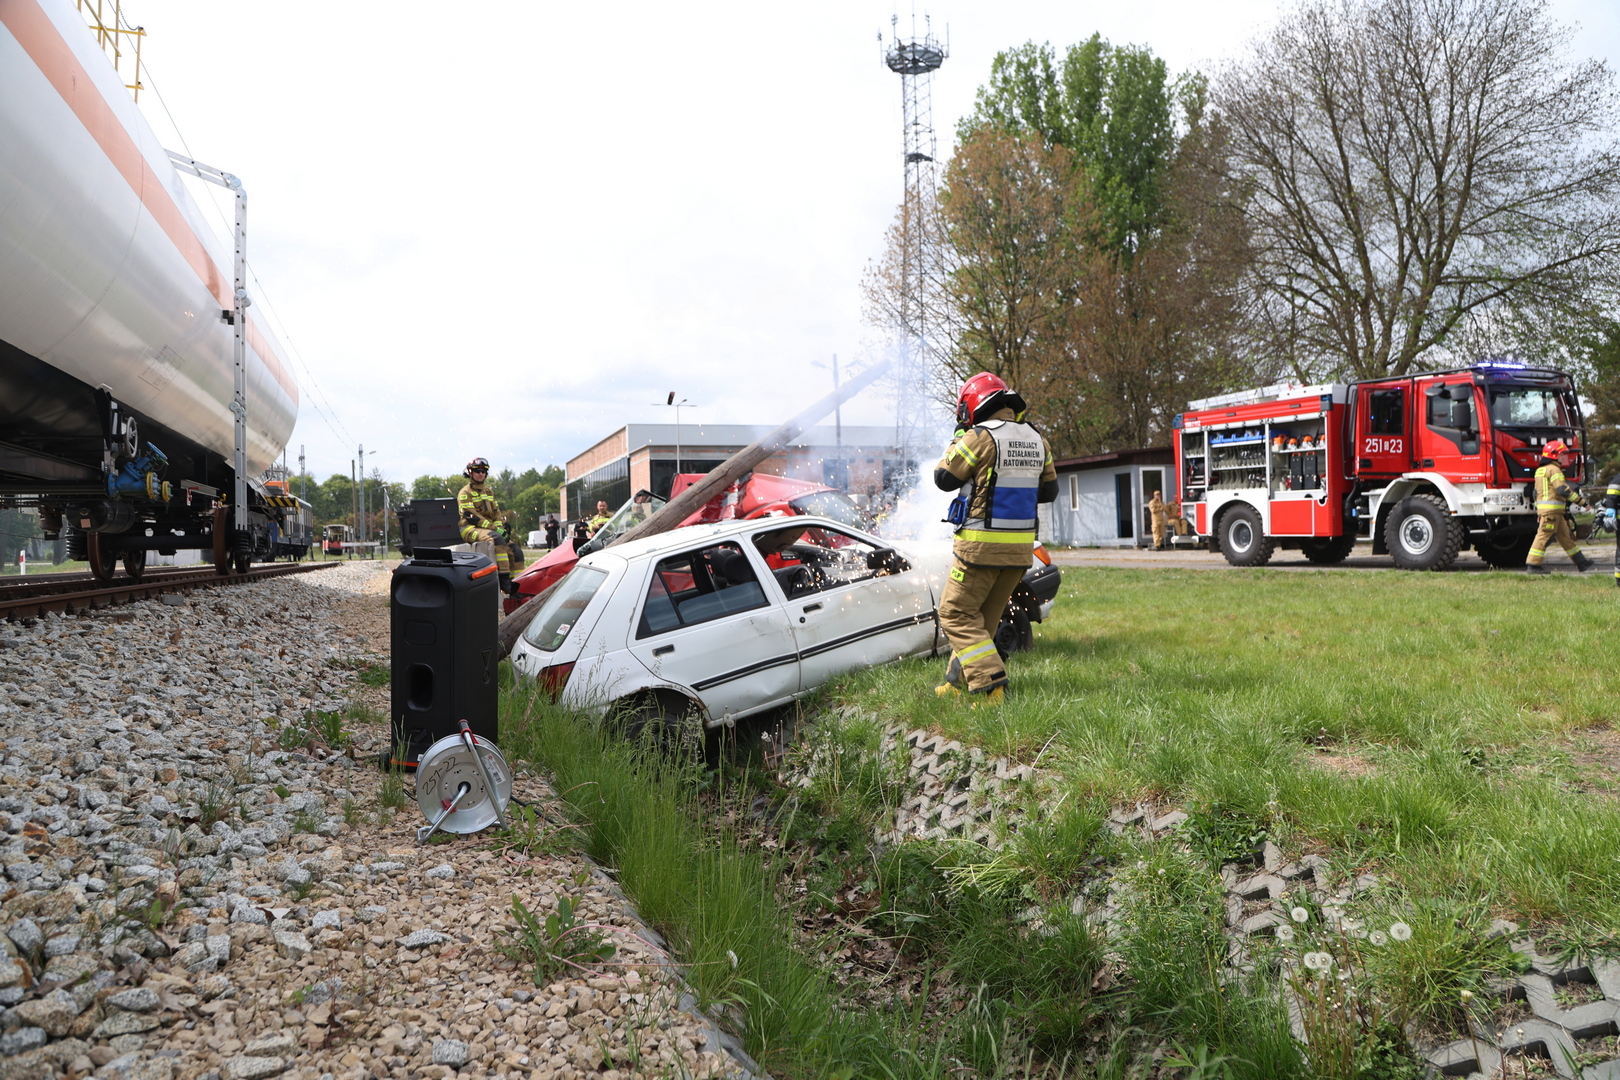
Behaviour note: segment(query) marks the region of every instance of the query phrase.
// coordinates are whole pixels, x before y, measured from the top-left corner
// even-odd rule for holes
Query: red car
[[[871,517],[844,493],[821,484],[755,472],[736,484],[732,485],[682,522],[682,527],[734,519],[750,519],[771,516],[819,515],[867,532],[877,532]],[[584,541],[566,537],[559,546],[515,578],[519,595],[503,599],[504,612],[508,614],[561,579],[581,557],[598,550],[661,508],[667,501],[643,489],[626,502],[595,535]],[[1035,549],[1036,561],[1009,602],[995,640],[1003,653],[1030,648],[1032,641],[1031,623],[1041,621],[1049,614],[1061,581],[1061,573],[1038,542]],[[704,478],[704,474],[677,474],[672,487],[672,498]]]
[[[813,514],[829,517],[859,529],[872,530],[872,520],[844,493],[815,483],[756,472],[728,488],[682,522],[683,526],[735,519]],[[559,546],[515,578],[520,593],[503,601],[506,614],[561,579],[581,556],[601,548],[666,504],[666,500],[642,490],[625,503],[595,535],[584,541],[566,537]],[[704,474],[679,474],[673,479],[672,498],[704,478]]]

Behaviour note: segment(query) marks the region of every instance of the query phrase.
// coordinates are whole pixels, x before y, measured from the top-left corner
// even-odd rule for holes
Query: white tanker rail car
[[[97,575],[110,577],[120,559],[131,576],[139,576],[149,551],[210,550],[220,571],[270,555],[272,541],[263,485],[250,483],[244,522],[225,509],[235,478],[236,318],[246,308],[236,292],[232,254],[216,240],[169,158],[70,0],[0,0],[0,505],[37,507],[48,536],[65,528],[71,555],[88,558]],[[250,315],[242,319],[245,341],[246,477],[258,477],[283,449],[296,419],[299,392],[266,325]]]

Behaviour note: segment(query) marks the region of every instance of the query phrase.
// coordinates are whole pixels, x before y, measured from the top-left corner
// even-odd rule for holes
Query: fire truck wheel
[[[1437,495],[1421,494],[1407,497],[1399,502],[1387,518],[1385,529],[1385,543],[1398,567],[1410,570],[1444,570],[1451,567],[1459,552],[1463,536],[1461,524],[1452,517],[1444,502]]]
[[[1533,533],[1525,531],[1508,534],[1499,538],[1484,538],[1476,543],[1476,549],[1481,558],[1490,566],[1501,569],[1518,569],[1525,565],[1528,553],[1534,538]]]
[[[1275,549],[1275,540],[1264,535],[1258,513],[1249,506],[1240,504],[1225,511],[1216,526],[1221,552],[1230,564],[1248,567],[1266,565]]]
[[[1321,565],[1333,565],[1342,562],[1353,550],[1356,540],[1354,533],[1343,536],[1320,540],[1305,541],[1301,545],[1301,551],[1311,563]]]

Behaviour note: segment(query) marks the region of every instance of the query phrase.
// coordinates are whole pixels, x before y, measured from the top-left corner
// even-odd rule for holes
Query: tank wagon
[[[232,273],[233,253],[216,239],[171,161],[73,6],[63,0],[7,0],[0,4],[0,286],[0,505],[37,507],[47,536],[65,532],[71,557],[88,558],[98,576],[110,577],[119,561],[138,577],[150,551],[206,550],[221,571],[273,555],[288,509],[258,479],[285,446],[296,418],[299,394],[269,327],[242,305]],[[235,334],[239,312],[245,339],[247,513],[242,519],[226,510],[235,479]]]

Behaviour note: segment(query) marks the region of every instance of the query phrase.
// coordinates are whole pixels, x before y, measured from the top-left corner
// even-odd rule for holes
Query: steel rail
[[[137,582],[126,578],[108,583],[98,581],[82,582],[76,590],[65,590],[30,596],[7,596],[0,593],[0,619],[18,620],[37,617],[45,612],[76,613],[136,601],[169,592],[245,584],[260,580],[323,569],[341,564],[335,562],[307,563],[288,562],[257,565],[244,574],[219,574],[209,567],[206,571],[166,574],[154,580],[146,577]]]
[[[0,600],[79,591],[100,580],[88,571],[72,571],[59,573],[44,572],[0,579]],[[122,579],[137,583],[193,576],[205,570],[210,574],[214,573],[213,565],[209,563],[191,567],[148,567],[140,579]],[[103,584],[112,585],[121,579],[116,578]]]

